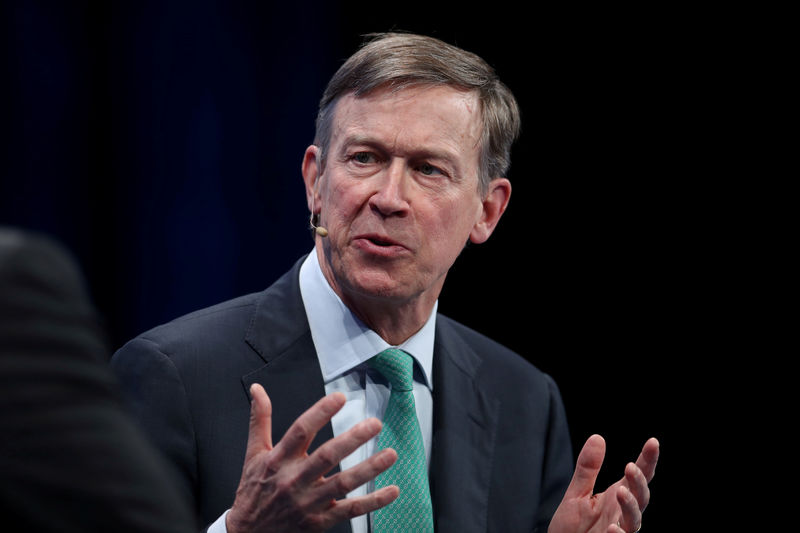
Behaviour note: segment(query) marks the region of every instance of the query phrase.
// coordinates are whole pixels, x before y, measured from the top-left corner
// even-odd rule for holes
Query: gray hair
[[[321,163],[322,167],[329,146],[336,103],[343,96],[351,93],[357,97],[364,96],[379,88],[388,87],[395,91],[414,86],[434,86],[445,85],[467,91],[475,91],[479,98],[483,125],[481,139],[479,185],[483,194],[493,178],[506,176],[510,163],[511,146],[520,134],[520,114],[518,105],[512,93],[499,79],[493,68],[477,55],[431,37],[401,33],[369,34],[369,40],[339,68],[329,82],[320,102],[316,123],[315,143],[322,152]]]

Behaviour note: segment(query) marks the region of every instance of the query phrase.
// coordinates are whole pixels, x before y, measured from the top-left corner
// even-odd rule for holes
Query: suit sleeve
[[[118,378],[132,414],[152,443],[166,457],[171,472],[184,499],[196,505],[197,469],[195,436],[184,385],[179,373],[173,362],[158,346],[154,341],[139,337],[129,342],[113,355],[111,365]]]
[[[537,523],[534,532],[545,533],[553,516],[565,493],[573,472],[573,454],[564,405],[557,385],[550,377],[546,376],[551,400],[549,412],[549,430],[546,440],[546,449],[541,488],[540,512],[539,516],[543,518]]]

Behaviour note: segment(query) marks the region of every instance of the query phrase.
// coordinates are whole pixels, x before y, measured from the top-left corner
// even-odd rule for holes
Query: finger
[[[608,526],[607,533],[626,533],[620,526],[616,524],[612,524]]]
[[[627,488],[631,491],[638,503],[639,509],[643,512],[649,502],[650,494],[647,480],[640,468],[630,462],[626,467],[625,472],[625,480],[627,484]]]
[[[263,451],[268,451],[272,449],[271,425],[271,418],[272,412],[270,399],[263,387],[259,384],[253,384],[250,388],[250,393],[252,398],[251,404],[249,430],[245,461],[249,461],[255,455]]]
[[[570,499],[583,497],[592,494],[597,477],[603,462],[605,451],[605,440],[599,435],[592,435],[587,440],[578,456],[575,472],[565,494],[565,499]]]
[[[370,418],[359,423],[343,434],[326,442],[315,451],[304,464],[303,470],[299,475],[299,482],[304,483],[309,483],[318,479],[327,473],[344,458],[351,454],[360,446],[378,434],[383,426],[377,418]]]
[[[302,454],[306,452],[310,444],[320,429],[326,425],[336,413],[341,409],[345,402],[345,397],[340,391],[326,396],[318,401],[295,420],[275,447],[275,455],[277,460]]]
[[[642,471],[648,483],[653,479],[660,452],[660,444],[658,440],[654,438],[650,438],[644,445],[642,451],[637,459],[636,464]]]
[[[317,503],[332,499],[345,497],[347,494],[376,477],[394,464],[398,457],[396,452],[392,449],[384,449],[355,466],[328,478],[320,486],[316,496]]]
[[[621,508],[622,514],[619,520],[619,526],[626,532],[632,532],[636,531],[640,528],[642,515],[637,501],[633,494],[622,484],[618,489],[616,494],[617,500]]]
[[[358,497],[341,500],[336,502],[326,514],[326,528],[329,528],[335,524],[358,516],[367,514],[385,506],[393,502],[399,496],[399,488],[395,485],[391,485],[380,489],[367,495]]]

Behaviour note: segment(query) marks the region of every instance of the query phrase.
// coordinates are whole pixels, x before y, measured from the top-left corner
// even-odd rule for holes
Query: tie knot
[[[390,348],[383,351],[369,360],[370,365],[381,373],[392,385],[393,390],[400,391],[409,391],[413,390],[413,359],[408,353],[396,348]]]

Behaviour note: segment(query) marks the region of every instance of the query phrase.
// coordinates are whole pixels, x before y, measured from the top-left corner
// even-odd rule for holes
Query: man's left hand
[[[604,492],[594,494],[594,486],[605,456],[605,440],[598,435],[593,435],[587,441],[579,454],[575,472],[564,497],[554,515],[547,533],[633,533],[641,528],[642,514],[650,499],[649,483],[653,478],[659,454],[659,442],[654,438],[649,439],[645,444],[636,462],[627,465],[622,479],[612,485]]]

